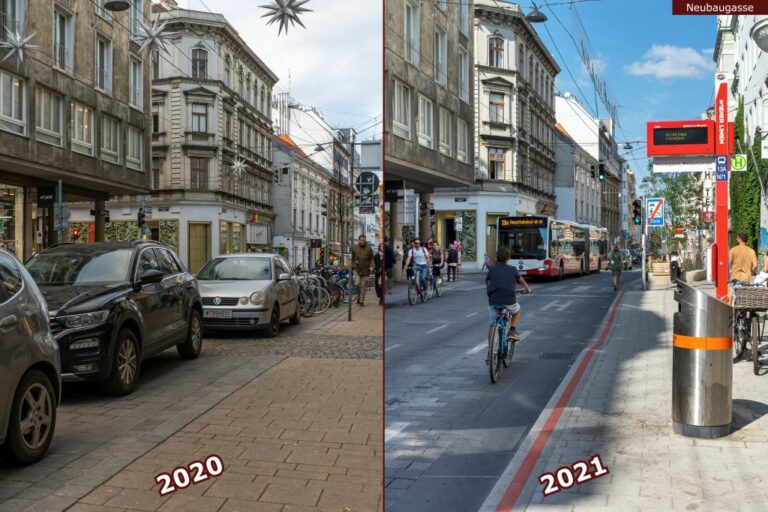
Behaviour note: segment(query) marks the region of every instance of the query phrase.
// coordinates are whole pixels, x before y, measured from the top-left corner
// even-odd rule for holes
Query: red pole
[[[716,288],[716,296],[721,299],[726,298],[728,291],[728,279],[729,275],[728,260],[729,245],[728,234],[728,215],[730,158],[728,141],[730,136],[728,118],[728,83],[724,80],[720,81],[716,86],[715,121],[716,122],[715,147],[716,158],[725,156],[725,175],[717,171],[715,191],[715,238],[716,246],[714,250],[717,263],[715,278]]]

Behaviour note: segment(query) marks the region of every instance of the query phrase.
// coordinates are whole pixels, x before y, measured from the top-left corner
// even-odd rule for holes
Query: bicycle
[[[733,281],[733,308],[736,312],[734,320],[734,355],[736,360],[741,358],[746,347],[746,341],[750,342],[754,374],[758,376],[761,367],[759,345],[765,330],[765,316],[760,314],[768,309],[768,288],[762,285],[745,283],[740,281]],[[762,328],[759,322],[762,315]]]
[[[433,265],[432,280],[433,292],[435,296],[440,297],[442,294],[444,282],[442,276],[440,272],[440,266],[436,265]]]
[[[426,281],[426,286],[420,286],[420,282],[421,270],[415,270],[409,273],[408,300],[410,305],[412,306],[416,304],[418,298],[423,303],[427,302],[432,297],[433,287],[431,276],[429,272],[427,272]]]
[[[502,364],[506,369],[510,366],[514,353],[517,340],[507,340],[508,329],[508,325],[511,320],[511,311],[505,306],[496,306],[497,315],[495,324],[492,331],[488,355],[488,362],[490,373],[490,378],[492,383],[497,383],[500,377]],[[528,294],[522,289],[515,292],[519,294]]]

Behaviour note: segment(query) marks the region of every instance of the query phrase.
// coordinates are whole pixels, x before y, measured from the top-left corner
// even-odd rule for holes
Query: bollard
[[[674,432],[687,437],[706,438],[718,438],[729,434],[732,417],[732,372],[733,366],[732,307],[697,289],[678,280],[674,299],[679,303],[679,311],[674,315],[673,350],[672,412]]]

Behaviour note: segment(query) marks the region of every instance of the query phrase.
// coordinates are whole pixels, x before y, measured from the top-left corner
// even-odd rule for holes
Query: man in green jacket
[[[374,255],[372,249],[367,243],[365,235],[360,235],[358,239],[358,244],[353,246],[351,250],[352,254],[352,265],[354,282],[359,291],[358,296],[358,304],[364,307],[365,296],[366,296],[368,280],[374,265]]]

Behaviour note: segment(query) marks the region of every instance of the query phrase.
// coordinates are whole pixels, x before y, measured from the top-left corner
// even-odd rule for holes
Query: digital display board
[[[647,123],[647,153],[648,157],[660,156],[709,156],[714,155],[715,143],[715,135],[714,122],[710,120],[692,120],[688,121],[660,121]]]
[[[540,217],[507,217],[499,219],[499,228],[525,227],[541,227],[547,225],[547,219]]]
[[[670,145],[693,144],[708,144],[709,132],[708,127],[689,127],[687,128],[658,128],[653,131],[654,145]]]

